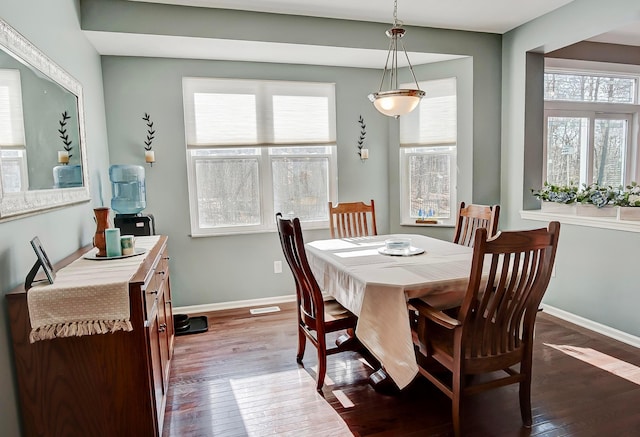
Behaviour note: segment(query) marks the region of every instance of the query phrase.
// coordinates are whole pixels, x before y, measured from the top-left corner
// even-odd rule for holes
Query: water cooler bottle
[[[155,230],[154,218],[151,214],[145,215],[140,213],[146,208],[146,198],[145,171],[144,167],[136,165],[112,165],[109,170],[109,174],[112,187],[112,192],[111,207],[116,213],[113,224],[121,230],[121,235],[131,235],[138,236],[155,235]]]

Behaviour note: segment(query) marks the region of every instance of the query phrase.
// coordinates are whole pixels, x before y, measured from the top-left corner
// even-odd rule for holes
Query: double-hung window
[[[419,87],[427,93],[416,109],[408,115],[400,117],[400,154],[401,224],[407,225],[414,224],[421,219],[437,220],[439,224],[453,224],[456,212],[456,156],[457,134],[457,98],[455,77],[437,80],[420,82]]]
[[[638,179],[638,151],[633,127],[638,115],[638,75],[607,72],[547,69],[544,77],[545,107],[545,164],[543,168],[543,180],[555,185],[592,184],[617,187]]]
[[[23,117],[20,72],[14,69],[0,69],[0,160],[2,164],[0,168],[1,177],[0,187],[4,193],[28,191],[28,176]]]
[[[286,216],[298,216],[306,228],[328,227],[328,202],[336,196],[337,182],[335,101],[335,84],[280,81],[198,78],[183,78],[183,84],[191,225],[192,235],[197,236],[271,231],[275,229],[275,214],[280,211]]]

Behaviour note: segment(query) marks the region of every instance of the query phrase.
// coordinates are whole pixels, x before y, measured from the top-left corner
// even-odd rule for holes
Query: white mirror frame
[[[84,119],[84,108],[82,86],[79,82],[54,62],[7,23],[0,18],[0,48],[49,78],[76,96],[78,108],[79,140],[80,157],[82,168],[83,187],[35,190],[12,193],[4,193],[2,189],[2,181],[0,177],[0,221],[22,217],[46,210],[65,206],[90,200]]]

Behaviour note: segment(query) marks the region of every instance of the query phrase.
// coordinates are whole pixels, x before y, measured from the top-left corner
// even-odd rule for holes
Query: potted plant
[[[551,184],[545,181],[542,188],[539,190],[531,190],[533,196],[542,201],[541,210],[545,212],[568,214],[575,214],[576,204],[578,189],[577,185],[573,184],[565,185],[557,185]]]
[[[614,201],[618,195],[619,191],[610,186],[602,186],[595,183],[589,185],[583,184],[582,188],[578,191],[576,199],[578,203],[576,211],[577,215],[586,216],[609,217],[614,217],[618,214],[614,205]]]
[[[614,200],[614,204],[619,207],[618,210],[618,218],[621,220],[640,220],[640,186],[636,181],[619,190],[618,194]]]

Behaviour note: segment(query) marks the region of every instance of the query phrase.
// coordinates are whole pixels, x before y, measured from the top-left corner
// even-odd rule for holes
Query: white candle
[[[368,149],[364,148],[362,149],[361,150],[361,159],[368,159],[369,155],[369,153]]]
[[[151,163],[155,162],[155,156],[154,151],[150,150],[146,150],[145,153],[145,160],[147,163]]]
[[[69,162],[69,153],[66,151],[58,151],[58,162],[62,164],[68,164]]]

